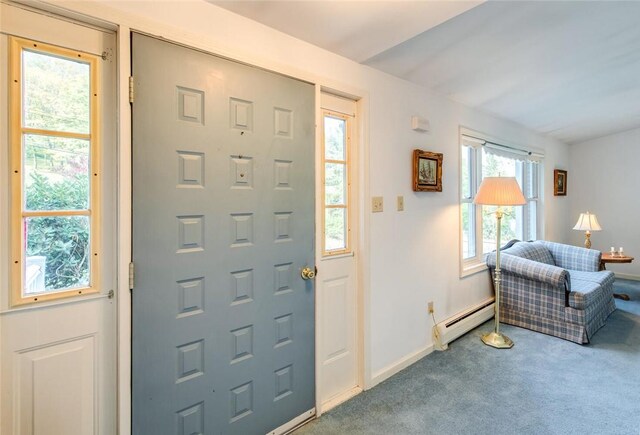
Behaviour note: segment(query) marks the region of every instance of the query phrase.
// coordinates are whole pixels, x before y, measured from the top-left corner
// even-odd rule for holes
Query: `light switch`
[[[398,195],[400,196],[397,196],[397,211],[404,211],[404,199],[402,195]]]
[[[383,197],[379,196],[375,197],[372,197],[372,212],[376,213],[377,212],[382,212],[383,210]]]

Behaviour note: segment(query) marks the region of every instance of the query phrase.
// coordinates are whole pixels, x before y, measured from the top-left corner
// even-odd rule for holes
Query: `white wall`
[[[572,228],[581,212],[589,211],[595,213],[603,230],[591,233],[592,248],[608,251],[612,245],[617,248],[624,247],[625,252],[637,259],[634,263],[621,265],[608,265],[607,268],[621,275],[631,275],[640,280],[640,232],[637,227],[640,214],[640,201],[638,201],[638,186],[640,186],[640,129],[636,129],[572,145],[570,148],[571,170],[568,174],[567,194],[570,199],[571,220],[570,224]],[[581,245],[584,240],[584,232],[571,231],[572,244]]]
[[[568,146],[535,134],[522,127],[463,106],[433,94],[425,89],[351,61],[204,2],[137,2],[96,0],[92,2],[54,2],[59,5],[122,25],[179,40],[183,43],[368,98],[368,124],[369,172],[368,192],[373,196],[385,196],[385,212],[370,215],[370,267],[365,270],[365,282],[370,283],[367,309],[370,316],[370,333],[369,338],[371,373],[374,377],[404,358],[428,349],[431,345],[431,321],[426,312],[427,301],[434,301],[438,322],[490,296],[489,280],[486,273],[459,279],[458,161],[459,157],[458,132],[460,125],[489,134],[510,143],[546,149],[545,174],[546,203],[544,209],[547,239],[565,241],[568,224],[568,201],[552,197],[551,188],[554,167],[568,168]],[[411,189],[411,152],[415,148],[444,153],[443,193],[414,193]],[[431,132],[423,135],[410,130],[409,118],[416,113],[431,120]],[[405,212],[395,212],[395,195],[405,195]]]

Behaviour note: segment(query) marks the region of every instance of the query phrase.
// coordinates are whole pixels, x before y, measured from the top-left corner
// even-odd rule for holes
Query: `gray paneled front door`
[[[135,434],[263,434],[314,408],[314,305],[313,282],[301,279],[301,268],[314,265],[314,87],[309,84],[145,36],[133,34],[133,72],[136,92],[133,107],[133,256],[136,270],[133,296],[133,430]]]

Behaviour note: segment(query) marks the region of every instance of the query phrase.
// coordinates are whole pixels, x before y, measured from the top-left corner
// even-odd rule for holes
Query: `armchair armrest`
[[[501,254],[501,271],[514,274],[530,280],[542,282],[556,288],[562,288],[563,290],[570,291],[570,287],[569,272],[565,269],[560,267],[534,261],[520,257],[508,254]],[[496,257],[495,253],[490,253],[487,258],[487,266],[492,269],[495,269],[496,263]]]
[[[600,251],[581,247],[545,241],[541,241],[550,252],[557,266],[567,269],[572,270],[590,272],[598,271],[600,267],[601,255]]]

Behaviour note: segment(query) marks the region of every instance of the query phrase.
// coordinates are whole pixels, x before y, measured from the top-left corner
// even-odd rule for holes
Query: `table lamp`
[[[514,177],[485,177],[482,182],[474,199],[474,203],[480,205],[491,205],[498,206],[495,213],[497,222],[496,261],[496,265],[494,277],[495,289],[495,324],[494,331],[486,334],[481,337],[484,344],[497,348],[511,348],[513,345],[513,341],[499,332],[500,316],[500,286],[501,280],[500,257],[501,220],[503,216],[503,212],[501,206],[513,206],[526,204],[526,201],[517,181]]]
[[[573,229],[578,230],[585,231],[585,236],[586,236],[584,245],[586,249],[591,249],[591,241],[590,239],[591,231],[601,231],[602,229],[598,222],[595,214],[592,214],[587,211],[586,213],[581,213],[577,222]]]

